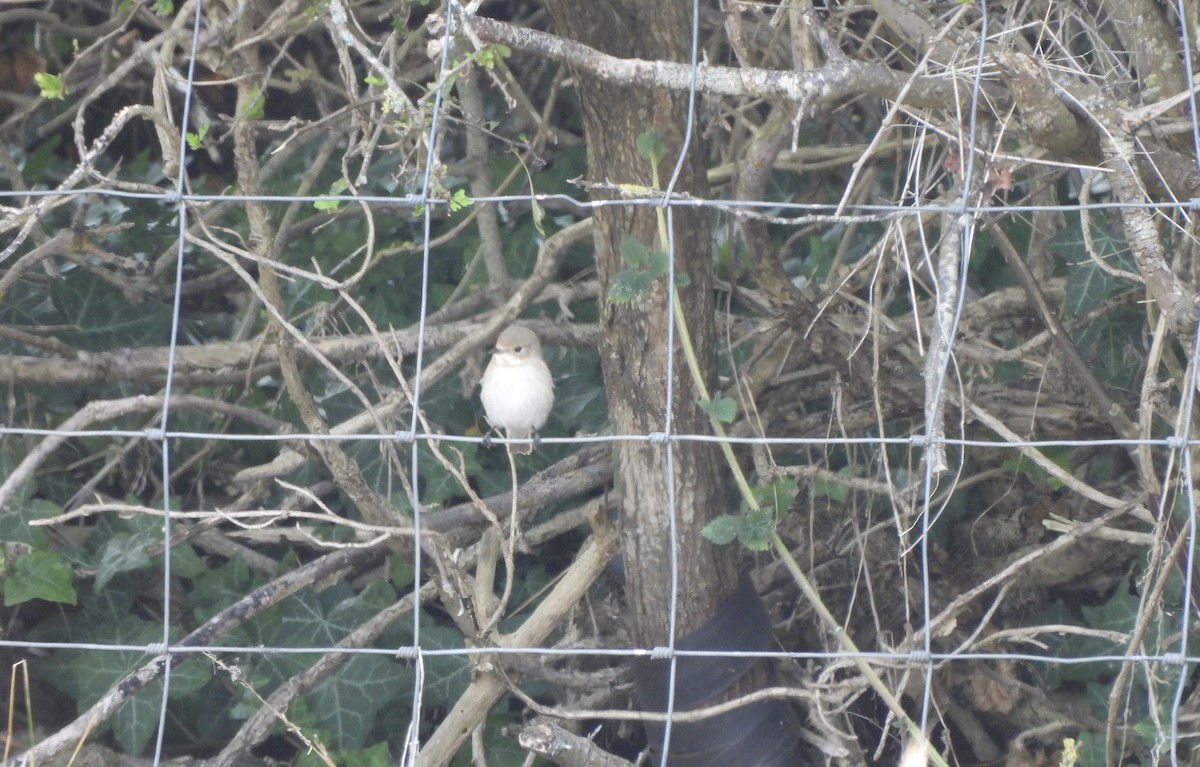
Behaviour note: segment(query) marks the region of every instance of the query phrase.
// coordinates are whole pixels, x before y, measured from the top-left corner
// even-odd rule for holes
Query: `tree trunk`
[[[666,645],[669,627],[671,550],[666,445],[630,440],[615,446],[615,484],[622,511],[624,556],[628,598],[636,640],[643,646]],[[712,545],[700,536],[701,527],[717,514],[731,511],[716,448],[708,444],[675,443],[673,474],[679,566],[677,639],[705,622],[737,588],[737,549]],[[605,82],[576,74],[586,133],[590,181],[602,184],[652,184],[650,164],[637,153],[636,137],[651,129],[662,135],[666,149],[659,173],[665,185],[683,147],[687,113],[687,95]],[[669,285],[660,277],[643,300],[625,304],[603,303],[604,335],[601,352],[612,430],[618,434],[645,434],[665,431]],[[547,1],[559,33],[616,56],[689,61],[691,4],[683,1],[641,2],[635,0]],[[707,211],[681,207],[674,211],[675,268],[691,281],[681,292],[681,301],[696,351],[711,390],[715,370],[711,240]],[[654,208],[630,205],[597,208],[594,213],[596,261],[603,296],[624,267],[618,245],[625,236],[635,236],[652,251],[659,249]],[[674,362],[672,428],[673,434],[711,432],[682,354],[677,347]],[[694,136],[676,189],[703,198],[707,192],[702,143]],[[598,189],[593,198],[612,194]]]

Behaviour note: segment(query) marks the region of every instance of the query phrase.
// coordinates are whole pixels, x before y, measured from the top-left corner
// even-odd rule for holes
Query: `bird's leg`
[[[494,426],[489,428],[487,432],[483,436],[481,442],[483,448],[490,449],[493,445],[493,435],[497,429]]]
[[[535,450],[539,448],[541,443],[541,439],[540,435],[536,429],[531,431],[532,441],[532,450]]]

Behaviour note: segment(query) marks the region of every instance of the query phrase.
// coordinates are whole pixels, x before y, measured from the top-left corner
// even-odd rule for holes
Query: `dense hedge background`
[[[169,641],[212,650],[172,666],[161,740],[164,756],[369,764],[397,761],[416,728],[428,740],[484,669],[465,649],[509,642],[585,548],[620,527],[627,558],[639,524],[612,485],[625,466],[605,440],[610,406],[643,382],[601,363],[619,316],[667,296],[665,242],[620,239],[588,201],[649,215],[659,193],[644,179],[596,176],[583,118],[619,105],[588,102],[579,82],[685,95],[687,63],[638,68],[633,44],[600,50],[564,38],[539,2],[483,2],[475,12],[419,2],[147,3],[56,0],[0,5],[0,532],[5,545],[3,626],[15,693],[11,757],[37,742],[53,752],[84,742],[104,759],[151,756],[159,744],[162,680],[144,646]],[[774,620],[776,649],[802,654],[774,663],[768,687],[794,701],[810,748],[842,764],[894,764],[905,736],[779,557],[790,550],[849,641],[869,652],[940,652],[928,681],[921,666],[881,660],[875,667],[911,718],[928,711],[932,748],[954,764],[1156,764],[1193,755],[1198,703],[1192,662],[1163,662],[1192,646],[1196,585],[1192,454],[1166,438],[1194,435],[1197,137],[1193,82],[1196,2],[701,3],[693,152],[706,172],[711,254],[675,255],[678,272],[712,271],[712,397],[703,409],[741,441],[733,451],[758,501],[739,500],[724,463],[710,528],[684,525],[678,534],[752,574]],[[522,764],[516,727],[542,712],[629,760],[648,745],[639,724],[603,713],[638,708],[622,657],[566,654],[504,656],[502,688],[453,763]],[[540,332],[557,382],[557,402],[540,449],[518,463],[520,539],[508,550],[512,470],[504,451],[477,444],[486,427],[475,390],[489,341],[517,316]],[[595,568],[574,608],[557,613],[535,645],[573,650],[634,647],[648,616],[626,597],[620,567]],[[670,182],[677,146],[650,109],[643,125],[615,124],[610,139],[648,179],[657,136],[668,134],[657,186]],[[600,10],[688,47],[688,5],[597,2]],[[597,271],[595,243],[620,242],[621,272]],[[328,657],[317,651],[347,639],[378,652]],[[910,436],[948,436],[944,455]],[[422,607],[412,613],[419,539]],[[665,345],[665,337],[628,337],[629,347]],[[421,662],[393,653],[417,643]]]

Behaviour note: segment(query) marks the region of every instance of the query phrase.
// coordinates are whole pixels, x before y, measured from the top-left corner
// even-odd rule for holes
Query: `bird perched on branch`
[[[482,377],[481,398],[487,419],[493,428],[503,429],[508,439],[533,439],[536,445],[538,430],[545,424],[554,402],[553,379],[543,357],[540,341],[533,331],[521,325],[512,325],[503,331],[497,339],[492,357]],[[513,453],[531,454],[534,444],[508,446]]]

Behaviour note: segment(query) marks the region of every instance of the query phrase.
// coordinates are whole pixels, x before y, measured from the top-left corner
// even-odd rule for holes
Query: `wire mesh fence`
[[[1193,405],[1198,354],[1194,211],[1200,141],[1193,81],[1195,4],[901,3],[592,3],[331,3],[0,6],[0,234],[3,402],[0,538],[6,542],[4,650],[11,664],[7,765],[83,750],[226,765],[270,758],[331,764],[557,763],[788,764],[1177,764],[1195,761]],[[555,405],[536,435],[485,420],[477,386],[496,339],[514,321],[536,332],[555,380]]]

